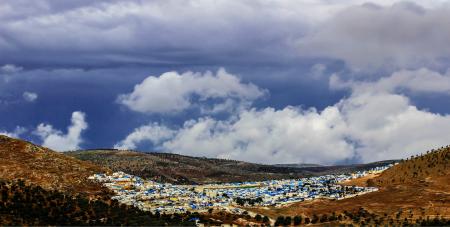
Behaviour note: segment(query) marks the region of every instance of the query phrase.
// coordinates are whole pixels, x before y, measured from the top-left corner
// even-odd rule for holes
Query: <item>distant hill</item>
[[[26,182],[35,184],[49,190],[57,190],[70,193],[77,193],[94,194],[103,193],[103,187],[88,180],[87,177],[95,173],[111,171],[107,168],[103,167],[62,154],[51,150],[19,139],[15,139],[0,135],[0,179],[9,180],[24,179]]]
[[[133,151],[103,150],[86,150],[88,151],[67,152],[66,154],[82,160],[89,161],[109,168],[115,171],[122,171],[145,178],[163,182],[167,182],[183,184],[215,182],[247,181],[256,180],[275,179],[286,178],[294,176],[302,176],[307,173],[300,171],[296,169],[278,168],[282,171],[272,170],[272,166],[263,165],[231,160],[202,158],[200,157],[192,157],[168,153],[145,153]]]
[[[352,165],[334,166],[324,166],[308,165],[307,167],[295,165],[270,165],[258,164],[240,161],[199,157],[193,157],[169,153],[146,153],[134,151],[125,151],[108,149],[106,150],[90,150],[70,152],[66,152],[66,154],[85,161],[90,161],[108,168],[114,171],[122,171],[145,178],[151,179],[163,182],[167,182],[183,184],[198,183],[225,182],[254,181],[273,179],[278,179],[297,178],[334,173],[340,173],[366,169],[387,163],[392,163],[393,161],[380,162],[376,163]]]
[[[318,164],[304,163],[292,163],[290,164],[276,164],[273,166],[282,167],[286,167],[297,168],[314,167],[319,167],[323,166]]]

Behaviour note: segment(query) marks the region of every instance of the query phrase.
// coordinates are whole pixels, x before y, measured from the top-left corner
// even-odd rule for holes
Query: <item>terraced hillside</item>
[[[0,179],[9,180],[24,179],[26,182],[35,184],[49,190],[57,190],[70,193],[96,194],[104,194],[103,187],[88,180],[87,177],[93,173],[106,172],[110,169],[98,166],[90,162],[82,161],[55,151],[21,140],[15,139],[0,135]]]
[[[115,171],[122,171],[145,178],[159,181],[183,184],[188,183],[232,182],[259,180],[295,178],[339,172],[347,172],[362,169],[370,168],[384,163],[375,163],[359,165],[337,166],[320,166],[298,167],[258,164],[232,160],[193,157],[169,153],[145,153],[133,151],[105,150],[88,150],[84,151],[68,152],[66,154],[83,160],[90,161],[109,168]],[[390,163],[393,161],[388,161],[385,163]]]

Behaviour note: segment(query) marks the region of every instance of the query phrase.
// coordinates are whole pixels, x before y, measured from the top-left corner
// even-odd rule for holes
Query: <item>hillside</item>
[[[15,139],[0,135],[0,179],[9,180],[24,179],[26,182],[35,184],[49,190],[57,190],[70,193],[104,194],[103,187],[88,180],[87,177],[94,173],[110,171],[106,168],[84,161],[80,160],[22,140]]]
[[[198,157],[193,157],[169,153],[145,153],[133,151],[105,150],[87,150],[83,151],[67,152],[66,154],[82,160],[90,161],[109,168],[115,171],[122,171],[148,179],[152,179],[163,182],[168,182],[181,184],[198,183],[225,182],[253,181],[260,180],[275,179],[298,178],[308,176],[340,172],[347,172],[374,167],[381,163],[374,163],[357,165],[335,166],[318,166],[298,167],[294,165],[268,165],[251,163],[240,161]],[[390,163],[393,161],[388,161],[385,163]]]
[[[412,156],[409,159],[403,160],[397,165],[385,171],[378,177],[373,180],[379,186],[387,186],[400,184],[417,183],[431,183],[436,181],[445,182],[444,186],[450,186],[450,147],[443,147],[439,149],[430,151],[423,155]]]
[[[380,225],[384,224],[395,225],[417,224],[428,225],[434,225],[449,224],[450,214],[450,147],[447,147],[431,151],[421,156],[413,157],[407,160],[402,161],[397,165],[385,171],[378,176],[367,180],[366,185],[377,185],[379,191],[347,199],[334,201],[328,200],[316,200],[298,203],[286,207],[266,209],[262,208],[250,209],[253,211],[274,218],[281,216],[299,216],[309,221],[313,220],[317,223],[330,222],[343,224],[359,224]]]

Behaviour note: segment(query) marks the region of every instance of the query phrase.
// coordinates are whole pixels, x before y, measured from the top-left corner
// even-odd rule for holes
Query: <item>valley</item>
[[[186,225],[203,224],[210,225],[229,224],[316,225],[320,224],[395,225],[417,224],[422,225],[438,225],[447,223],[450,218],[450,197],[449,174],[450,147],[444,147],[398,161],[388,161],[357,165],[338,166],[266,165],[229,160],[202,158],[163,153],[142,153],[134,151],[94,150],[61,153],[24,141],[0,136],[0,146],[2,171],[0,172],[1,186],[0,223],[5,224],[47,225],[53,223],[60,223],[64,216],[66,223],[88,224],[127,223],[177,225],[182,223]],[[44,218],[43,213],[24,211],[41,203],[50,210],[57,204],[59,210],[50,211],[55,215]],[[29,196],[30,191],[40,191],[42,196],[36,199]],[[126,213],[126,216],[117,216],[110,212]],[[66,214],[61,211],[75,209]]]

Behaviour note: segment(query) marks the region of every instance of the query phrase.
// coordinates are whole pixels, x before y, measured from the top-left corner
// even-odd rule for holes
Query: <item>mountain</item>
[[[267,209],[262,208],[250,209],[253,212],[268,216],[274,219],[287,216],[291,217],[298,216],[318,223],[369,225],[410,225],[414,224],[425,225],[450,225],[450,147],[443,147],[436,150],[429,151],[422,155],[409,158],[390,168],[378,175],[373,175],[364,182],[358,179],[353,182],[349,182],[345,184],[363,184],[360,186],[377,186],[379,191],[341,200],[330,200],[322,199],[303,202],[284,207]]]
[[[277,179],[296,178],[342,172],[349,172],[357,170],[365,169],[380,165],[380,163],[338,166],[310,166],[306,167],[294,165],[266,165],[232,160],[198,157],[193,157],[170,153],[146,153],[134,151],[127,151],[109,149],[105,150],[90,150],[70,152],[64,153],[84,161],[90,161],[96,164],[109,168],[114,171],[122,171],[145,178],[165,182],[184,184],[189,184],[221,182],[260,181],[260,180]],[[386,163],[391,163],[394,161],[386,161]]]
[[[0,179],[9,180],[24,179],[26,182],[35,184],[49,190],[57,190],[70,193],[79,193],[95,195],[104,193],[103,188],[99,185],[88,180],[87,177],[95,173],[106,172],[111,171],[107,168],[103,167],[94,164],[90,162],[82,161],[55,151],[21,140],[15,139],[0,135]]]

